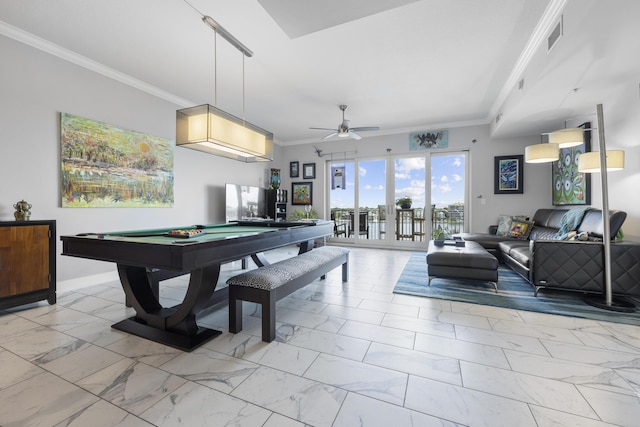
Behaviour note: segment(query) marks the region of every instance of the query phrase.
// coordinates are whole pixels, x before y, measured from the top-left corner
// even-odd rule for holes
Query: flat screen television
[[[225,186],[225,212],[226,222],[241,220],[262,218],[266,218],[266,189],[260,187],[232,184],[227,183]]]

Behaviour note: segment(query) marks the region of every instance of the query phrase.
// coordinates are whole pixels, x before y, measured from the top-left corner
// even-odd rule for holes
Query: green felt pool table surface
[[[97,233],[92,237],[98,239],[111,239],[115,240],[157,244],[168,244],[166,245],[196,243],[206,241],[218,240],[236,238],[242,236],[248,236],[263,233],[277,232],[279,228],[266,226],[243,226],[232,223],[226,224],[195,225],[189,226],[140,230]],[[169,233],[176,230],[201,230],[203,234],[200,234],[186,238],[170,235]]]
[[[188,272],[216,262],[226,262],[291,244],[312,241],[332,234],[332,226],[330,221],[303,222],[265,222],[243,221],[231,223],[187,226],[125,231],[96,233],[83,233],[71,236],[60,236],[63,243],[63,255],[113,262],[119,264]],[[183,238],[168,235],[170,231],[176,230],[201,229],[204,233],[195,237]]]

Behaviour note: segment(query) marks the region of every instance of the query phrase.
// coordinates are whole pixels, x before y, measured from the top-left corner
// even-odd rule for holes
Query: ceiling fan
[[[349,128],[349,120],[344,119],[344,113],[347,108],[347,105],[340,105],[339,107],[342,112],[343,121],[338,127],[337,129],[326,128],[322,128],[310,127],[310,129],[323,130],[328,130],[333,132],[323,137],[322,136],[322,140],[327,139],[337,135],[339,137],[349,137],[359,141],[362,137],[354,132],[365,131],[374,131],[379,130],[379,127],[359,127]]]

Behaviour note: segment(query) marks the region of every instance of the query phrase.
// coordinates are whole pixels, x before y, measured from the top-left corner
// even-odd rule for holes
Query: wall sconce
[[[176,145],[182,147],[193,149],[245,162],[273,161],[273,134],[228,113],[214,106],[208,104],[183,109],[176,111]],[[219,34],[243,54],[243,115],[244,113],[244,58],[252,56],[252,52],[209,16],[202,16],[203,22],[214,30],[215,38]],[[214,86],[217,85],[217,67],[216,65],[215,74]]]

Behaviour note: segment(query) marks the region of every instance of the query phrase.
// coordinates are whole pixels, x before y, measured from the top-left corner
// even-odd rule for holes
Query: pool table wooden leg
[[[118,265],[118,271],[127,300],[136,311],[136,316],[113,325],[114,328],[174,347],[190,351],[212,338],[220,334],[220,331],[199,327],[196,320],[197,314],[206,307],[214,293],[220,270],[220,263],[215,263],[208,266],[192,271],[187,292],[182,303],[174,307],[166,308],[161,305],[158,297],[154,291],[153,282],[158,282],[158,277],[163,277],[162,272],[155,276],[149,273],[146,268]],[[168,272],[165,277],[175,277],[175,274]]]

